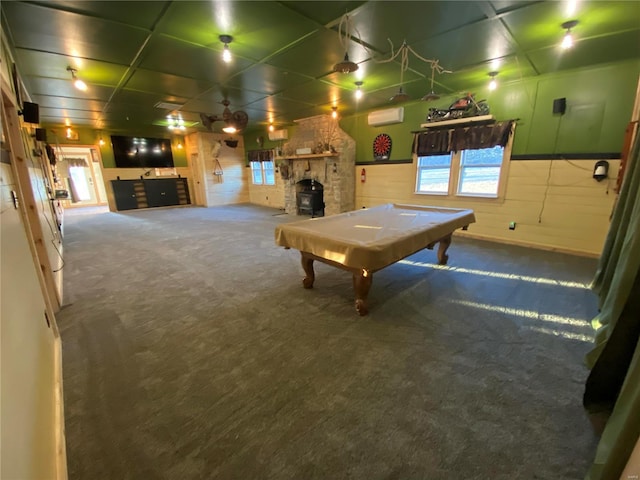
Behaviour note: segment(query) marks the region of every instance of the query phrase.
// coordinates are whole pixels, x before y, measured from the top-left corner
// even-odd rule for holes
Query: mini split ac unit
[[[288,139],[288,131],[285,129],[279,129],[281,130],[277,130],[268,133],[268,137],[270,141],[284,140]]]
[[[392,124],[399,123],[403,123],[404,111],[404,107],[399,107],[376,111],[369,113],[368,118],[368,125],[373,126],[379,126]]]

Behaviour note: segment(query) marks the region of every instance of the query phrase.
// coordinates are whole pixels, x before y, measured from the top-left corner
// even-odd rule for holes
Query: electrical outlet
[[[515,230],[516,226],[516,222],[515,221],[511,221],[509,224],[509,229],[511,230]]]

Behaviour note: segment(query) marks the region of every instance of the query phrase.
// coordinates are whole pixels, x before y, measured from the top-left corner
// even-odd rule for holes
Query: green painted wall
[[[489,92],[486,84],[470,91],[475,93],[477,100],[486,99],[496,120],[518,119],[513,150],[513,155],[523,155],[577,153],[620,153],[625,129],[630,119],[640,72],[640,60],[633,61],[602,65],[596,68],[582,69],[536,77],[501,85],[494,92]],[[419,125],[425,122],[429,107],[447,108],[458,96],[448,96],[432,102],[418,101],[404,104],[404,123],[379,127],[367,126],[367,112],[341,120],[340,126],[356,140],[356,162],[373,162],[372,140],[380,133],[390,134],[393,144],[390,160],[401,160],[410,159],[413,136],[410,131],[420,130]],[[566,98],[567,108],[565,115],[553,114],[553,100],[557,98]]]

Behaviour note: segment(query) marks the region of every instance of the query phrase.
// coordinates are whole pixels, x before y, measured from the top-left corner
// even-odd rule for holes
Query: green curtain
[[[586,356],[587,365],[591,370],[585,389],[583,403],[590,415],[598,410],[606,410],[608,417],[597,448],[594,461],[586,477],[587,480],[606,480],[619,478],[640,435],[640,224],[640,134],[635,140],[628,162],[624,180],[612,218],[610,227],[592,286],[599,298],[600,313],[593,321],[598,327],[595,338],[595,346]]]

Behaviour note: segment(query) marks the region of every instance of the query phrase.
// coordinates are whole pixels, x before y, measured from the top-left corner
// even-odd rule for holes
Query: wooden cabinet
[[[187,178],[167,178],[143,180],[111,180],[117,210],[127,210],[143,208],[182,205],[186,205],[190,204],[190,200],[187,180]]]

